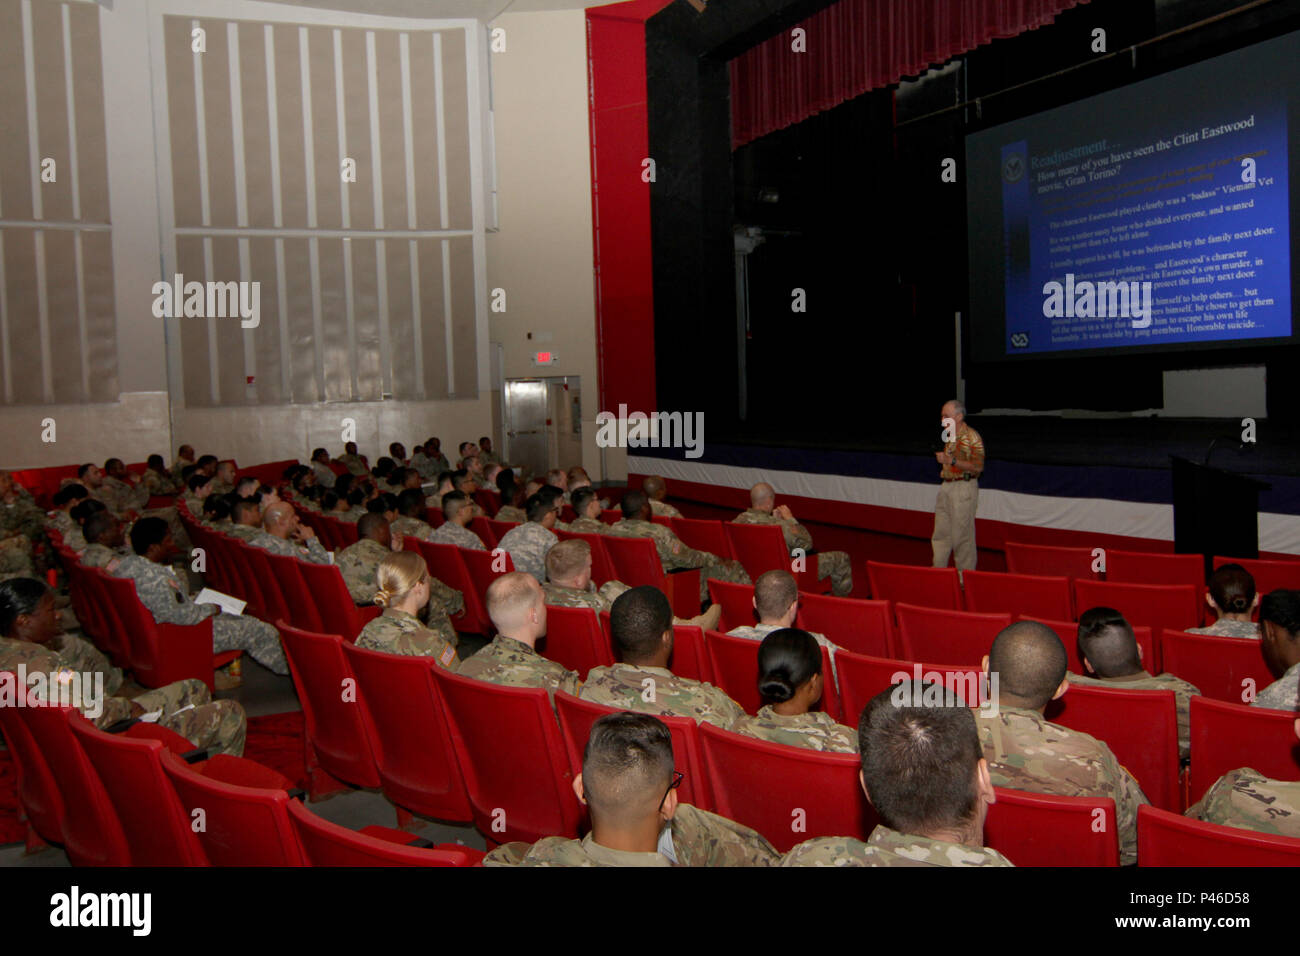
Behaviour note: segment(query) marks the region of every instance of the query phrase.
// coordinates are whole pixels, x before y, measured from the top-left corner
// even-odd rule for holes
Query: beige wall
[[[580,375],[583,407],[582,463],[595,480],[601,479],[601,455],[595,443],[595,416],[599,410],[595,337],[589,128],[585,15],[582,10],[504,14],[489,25],[505,29],[507,50],[492,54],[492,81],[500,232],[487,234],[488,287],[505,289],[507,311],[489,314],[491,339],[504,345],[504,377]],[[622,450],[610,450],[605,477],[626,478],[626,456]],[[558,354],[557,364],[540,368],[532,364],[533,353],[546,349]],[[559,461],[564,468],[577,462]]]

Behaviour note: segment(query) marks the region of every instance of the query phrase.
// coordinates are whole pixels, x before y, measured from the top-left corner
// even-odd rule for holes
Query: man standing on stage
[[[976,564],[975,520],[978,496],[978,478],[984,468],[985,452],[982,437],[965,422],[965,407],[960,401],[952,400],[944,404],[941,412],[945,449],[934,454],[941,467],[942,485],[937,499],[934,532],[932,538],[934,567],[946,567],[951,553],[959,570],[974,569]]]

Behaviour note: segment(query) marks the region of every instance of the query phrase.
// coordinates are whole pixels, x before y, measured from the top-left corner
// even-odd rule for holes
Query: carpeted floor
[[[302,787],[306,786],[303,750],[303,716],[300,711],[249,718],[244,755],[282,774]],[[9,751],[0,749],[0,845],[20,843],[25,839],[25,826],[19,822],[16,769]]]

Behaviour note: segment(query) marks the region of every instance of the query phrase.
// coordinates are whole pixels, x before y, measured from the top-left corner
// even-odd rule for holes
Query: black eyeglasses
[[[669,792],[680,787],[684,779],[684,773],[674,770],[673,779],[660,802],[659,809],[661,810]]]

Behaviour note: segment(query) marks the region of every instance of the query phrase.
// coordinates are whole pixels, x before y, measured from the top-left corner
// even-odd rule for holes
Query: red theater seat
[[[873,598],[918,606],[956,611],[963,608],[958,573],[955,568],[935,568],[868,561],[867,565]]]
[[[290,800],[287,805],[288,814],[304,855],[305,863],[312,866],[355,867],[398,866],[459,867],[480,865],[484,852],[455,844],[442,844],[432,847],[411,845],[419,839],[413,835],[376,827],[368,827],[359,832],[340,826],[320,817],[296,800]],[[369,834],[372,830],[386,831],[389,839]]]
[[[489,544],[488,539],[484,537],[484,543],[489,545],[489,549],[498,547],[501,540],[508,532],[519,526],[520,522],[500,521],[493,519],[486,519],[486,523],[490,530],[492,542]],[[484,520],[475,518],[476,521]]]
[[[1067,576],[1046,576],[969,570],[964,573],[963,580],[966,609],[975,612],[1003,612],[1034,618],[1069,620],[1075,618],[1070,580]]]
[[[475,825],[493,844],[514,841],[534,842],[546,836],[577,837],[580,806],[572,789],[572,777],[557,720],[545,690],[498,685],[459,676],[440,668],[433,670],[470,800]]]
[[[665,573],[654,542],[651,538],[610,536],[604,538],[602,542],[612,560],[617,579],[632,587],[650,585],[660,589],[668,598],[675,616],[688,619],[699,615],[701,604],[699,594],[700,569],[691,569]]]
[[[288,620],[295,626],[310,631],[320,633],[325,631],[319,604],[320,598],[309,590],[300,567],[307,563],[288,556],[278,555],[265,550],[264,558],[281,591],[289,612]],[[350,617],[359,619],[361,615],[354,612]],[[350,620],[343,627],[349,627],[356,621]],[[351,636],[355,637],[356,632],[349,631]],[[349,596],[348,604],[352,604]]]
[[[1106,554],[1106,578],[1107,582],[1169,585],[1190,584],[1199,591],[1205,587],[1204,560],[1203,555],[1136,552],[1109,550]]]
[[[459,764],[448,730],[431,669],[439,666],[429,657],[390,654],[364,649],[345,643],[341,649],[357,681],[357,700],[372,748],[381,788],[390,802],[405,810],[443,821],[469,822],[473,817]]]
[[[705,637],[713,682],[753,716],[763,704],[758,688],[758,652],[762,642],[747,638],[734,637],[711,631]],[[821,647],[824,691],[819,708],[837,721],[842,721],[844,714],[828,648]]]
[[[1163,665],[1166,670],[1196,686],[1205,696],[1233,703],[1246,703],[1246,688],[1251,685],[1256,694],[1272,682],[1273,678],[1264,659],[1261,640],[1191,634],[1166,628],[1161,635],[1161,649]]]
[[[159,624],[139,600],[133,580],[104,574],[100,579],[125,630],[130,635],[129,650],[134,679],[144,687],[157,688],[179,680],[193,678],[203,680],[212,690],[214,666],[221,666],[239,655],[236,651],[213,656],[213,628],[212,617],[193,625]]]
[[[1297,713],[1223,702],[1198,696],[1191,699],[1190,712],[1191,761],[1188,785],[1188,806],[1197,802],[1220,777],[1234,769],[1251,768],[1271,779],[1300,781],[1300,752],[1294,730]]]
[[[459,631],[487,636],[495,632],[482,601],[461,555],[461,549],[453,545],[423,541],[412,536],[406,536],[403,540],[404,549],[418,551],[425,559],[430,574],[446,585],[461,592],[464,600],[464,610],[452,619],[453,626]]]
[[[816,555],[807,555],[807,567],[803,570],[795,571],[782,529],[775,525],[742,524],[732,522],[722,525],[733,552],[753,581],[766,572],[772,570],[783,570],[793,574],[798,584],[799,589],[811,593],[827,593],[833,588],[830,579],[818,581]]]
[[[346,642],[353,642],[367,622],[380,614],[382,609],[376,606],[358,607],[350,595],[339,568],[335,565],[319,564],[296,560],[296,569],[303,580],[304,586],[310,594],[323,628],[328,628],[328,633],[338,633]]]
[[[1046,716],[1049,721],[1086,733],[1106,743],[1122,765],[1128,769],[1152,804],[1170,810],[1180,810],[1179,759],[1176,701],[1172,690],[1144,690],[1072,685],[1064,696],[1048,705]]]
[[[667,715],[656,715],[668,728],[672,737],[675,768],[686,774],[678,792],[680,800],[701,809],[712,810],[712,802],[707,774],[704,770],[698,726],[693,718]],[[556,708],[563,733],[571,771],[575,776],[582,771],[582,757],[593,725],[597,719],[608,714],[621,713],[619,709],[587,701],[559,690],[556,694]]]
[[[1061,639],[1067,654],[1069,672],[1086,676],[1086,671],[1079,657],[1077,636],[1078,624],[1073,621],[1058,621],[1021,615],[1016,620],[1035,620],[1052,629]],[[1134,626],[1133,631],[1142,654],[1143,667],[1151,673],[1161,673],[1163,669],[1159,642],[1156,641],[1156,632],[1149,626]]]
[[[508,552],[501,551],[497,553],[490,551],[466,548],[457,548],[477,594],[486,610],[486,593],[492,582],[500,575],[515,572],[514,563]]]
[[[1075,610],[1080,615],[1092,607],[1109,607],[1119,610],[1130,624],[1162,628],[1184,629],[1197,626],[1200,620],[1202,604],[1201,590],[1192,584],[1164,585],[1123,583],[1076,580],[1075,585]]]
[[[743,626],[754,626],[758,619],[753,603],[755,589],[753,585],[726,582],[710,579],[707,584],[711,602],[722,606],[721,616],[717,630],[724,632]]]
[[[616,660],[609,640],[601,625],[595,610],[587,608],[572,608],[547,605],[547,632],[540,645],[539,651],[546,657],[577,673],[584,679],[591,667],[612,665]]]
[[[989,807],[984,830],[985,845],[1000,852],[1019,867],[1116,867],[1120,864],[1114,802],[1111,798],[1057,796],[998,788],[996,803]]]
[[[28,846],[34,846],[41,840],[57,844],[62,843],[65,812],[64,801],[48,761],[20,714],[24,708],[0,705],[0,728],[16,771],[15,795],[28,827]],[[4,681],[18,693],[24,692],[14,671],[0,672],[0,681]]]
[[[1138,810],[1138,861],[1141,867],[1294,867],[1300,865],[1300,838],[1285,837],[1198,821],[1150,806],[1140,806]]]
[[[890,601],[834,597],[829,595],[801,594],[796,626],[815,633],[821,633],[839,646],[856,653],[871,655],[889,656],[897,652],[897,640],[894,624],[894,607]]]
[[[724,559],[731,559],[735,557],[722,522],[718,520],[699,520],[676,517],[671,519],[670,527],[686,545],[697,550],[708,552]]]
[[[980,613],[943,610],[898,603],[896,609],[899,625],[899,646],[904,658],[910,660],[941,660],[978,665],[988,652],[996,635],[1013,622],[1010,613]]]
[[[598,588],[609,581],[617,578],[612,561],[604,545],[603,535],[570,532],[556,529],[556,533],[561,541],[573,539],[585,541],[591,549],[593,565],[592,570],[592,580]]]
[[[716,813],[757,830],[782,854],[801,841],[823,836],[846,836],[865,841],[878,820],[862,793],[859,777],[861,765],[859,755],[821,752],[778,744],[726,731],[709,724],[701,724],[700,731],[704,757],[713,793]]]
[[[1263,595],[1278,589],[1300,589],[1300,560],[1276,560],[1242,559],[1219,556],[1214,556],[1213,565],[1216,570],[1224,564],[1238,564],[1245,568],[1254,578],[1257,593]]]
[[[981,678],[979,666],[937,665],[874,657],[842,651],[836,654],[840,698],[846,725],[855,726],[865,706],[879,693],[904,680],[915,680],[918,666],[922,682],[940,682],[957,692],[963,700],[978,699]]]
[[[1061,576],[1079,579],[1097,579],[1101,572],[1092,570],[1100,557],[1090,548],[1049,546],[1026,544],[1007,541],[1004,546],[1009,571],[1019,574]]]

